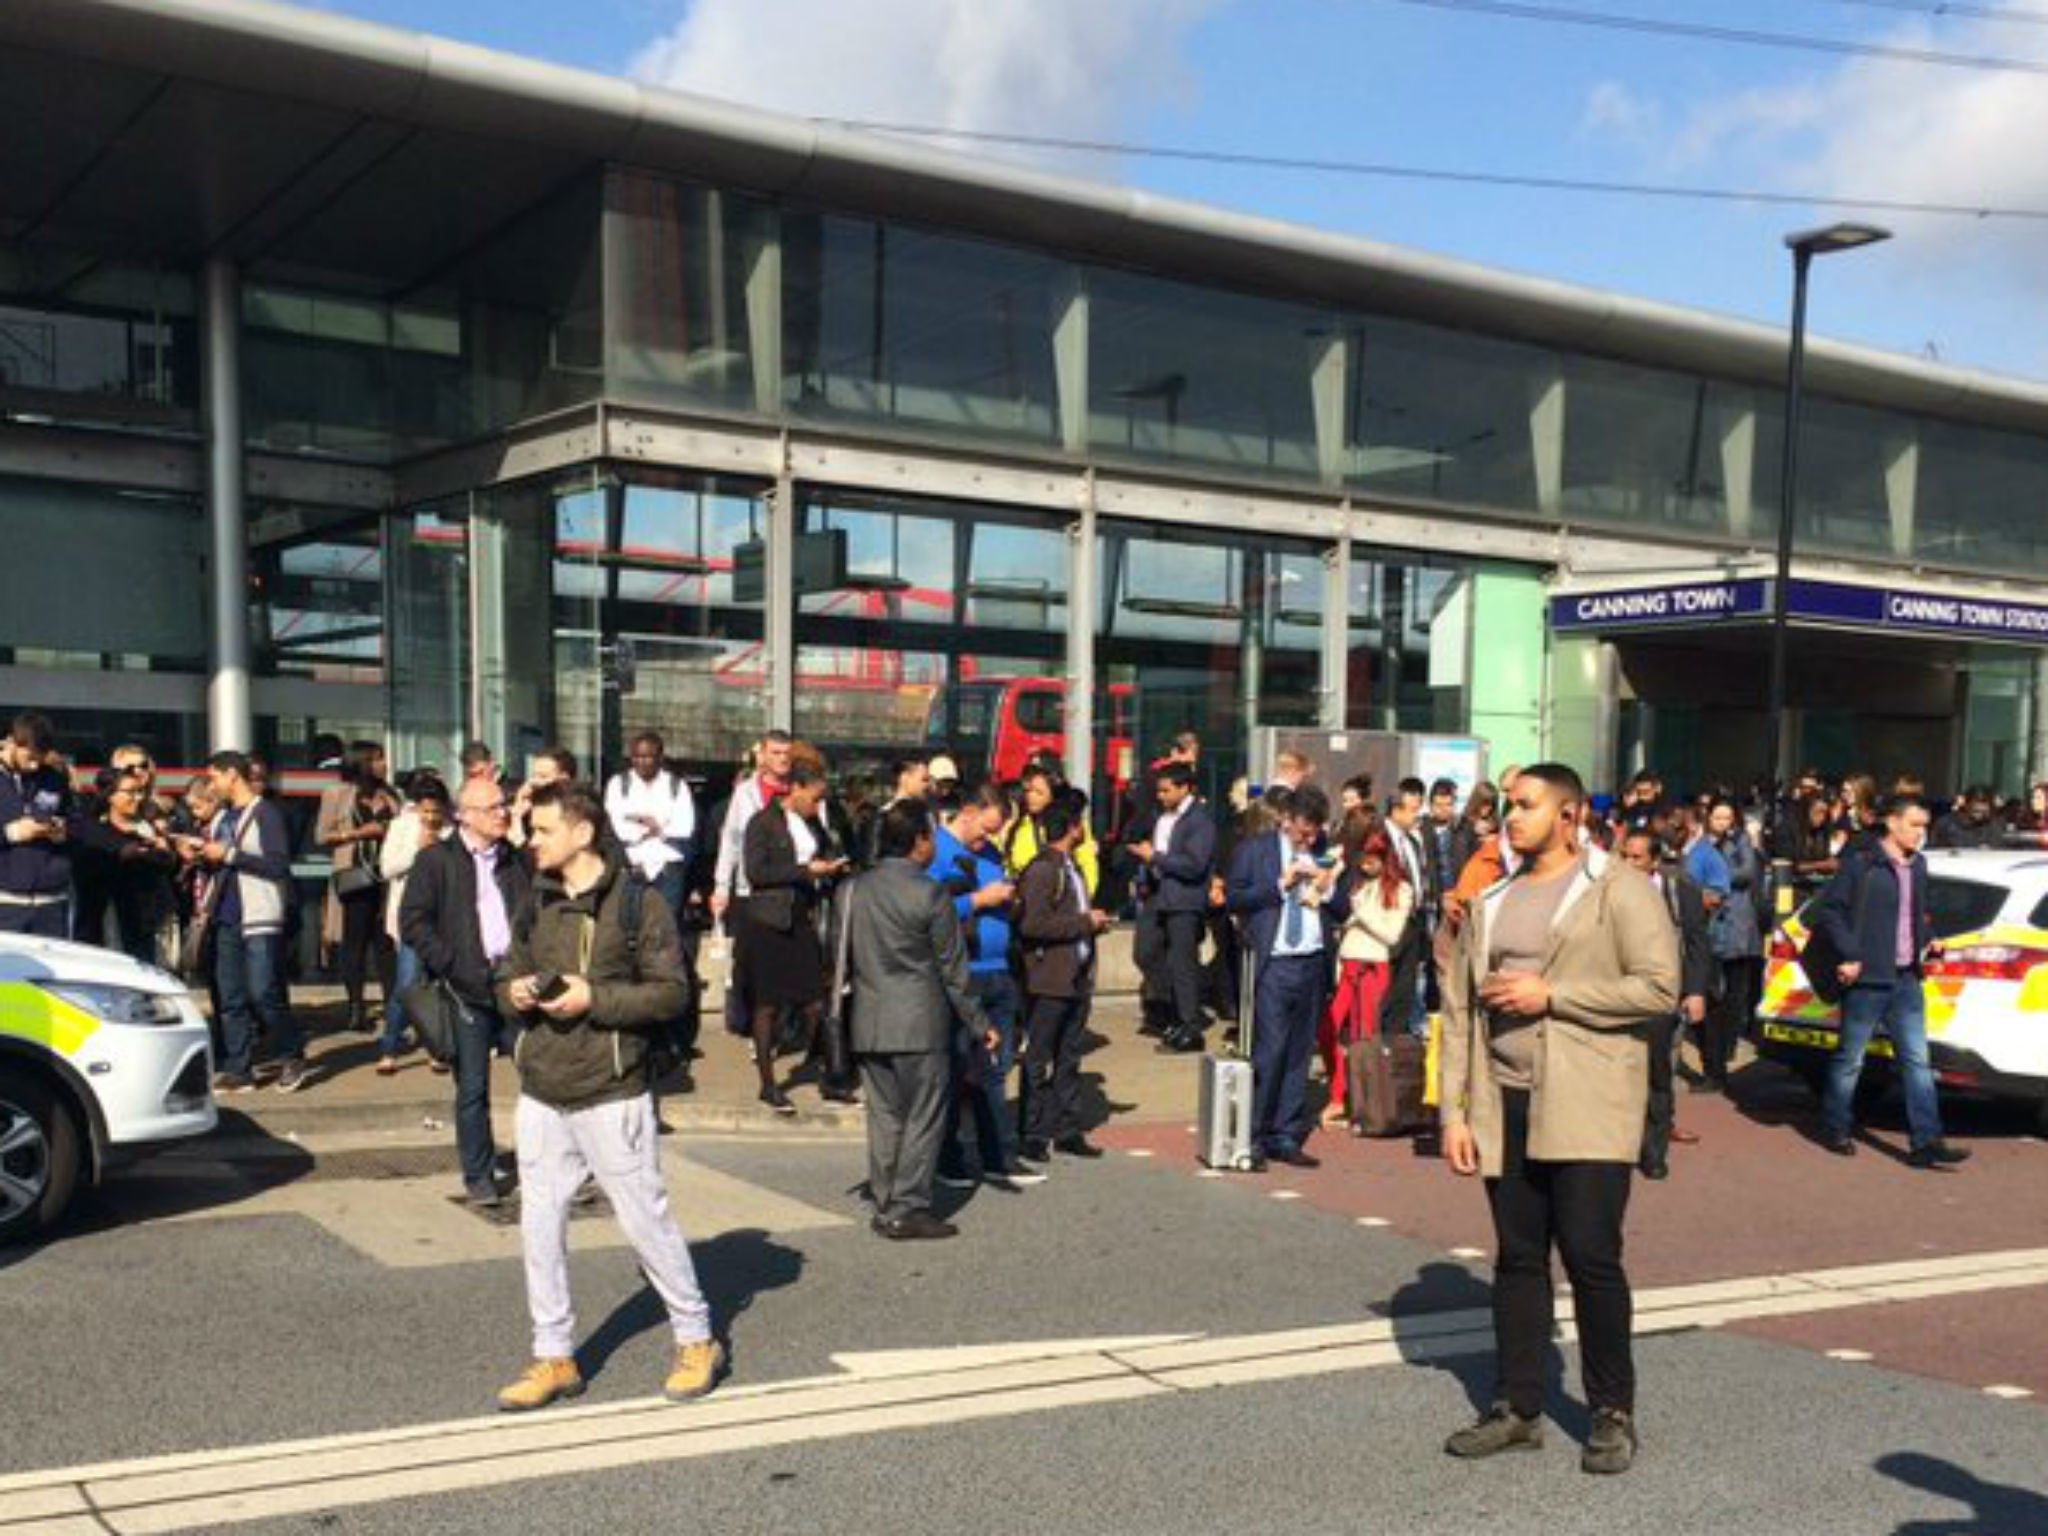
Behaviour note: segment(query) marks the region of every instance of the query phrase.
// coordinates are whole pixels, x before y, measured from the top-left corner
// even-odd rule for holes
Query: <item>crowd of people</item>
[[[895,763],[886,795],[836,798],[817,750],[774,730],[708,810],[654,732],[639,733],[608,783],[586,783],[568,750],[543,749],[513,786],[482,742],[465,747],[456,784],[420,769],[393,784],[381,746],[322,742],[332,777],[307,830],[295,829],[259,758],[222,750],[178,799],[162,796],[148,752],[123,746],[80,797],[44,718],[20,715],[0,745],[0,930],[110,943],[211,990],[218,1093],[302,1088],[310,1075],[287,984],[301,840],[331,856],[319,934],[343,985],[347,1027],[379,1034],[377,1071],[390,1074],[419,1045],[452,1077],[464,1197],[493,1208],[519,1188],[534,1360],[499,1402],[523,1410],[580,1392],[564,1242],[571,1205],[601,1187],[671,1318],[677,1352],[664,1389],[678,1399],[712,1390],[725,1363],[659,1170],[657,1088],[686,1089],[702,1018],[699,946],[729,941],[722,1018],[751,1052],[762,1104],[789,1117],[794,1086],[865,1107],[873,1230],[896,1240],[952,1237],[936,1189],[1039,1183],[1056,1158],[1097,1158],[1081,1091],[1101,944],[1117,906],[1132,915],[1144,1032],[1167,1054],[1202,1052],[1219,1025],[1254,1066],[1253,1167],[1317,1165],[1310,1138],[1358,1118],[1346,1079],[1355,1046],[1436,1032],[1443,1156],[1456,1173],[1484,1175],[1496,1230],[1501,1402],[1446,1447],[1474,1457],[1533,1443],[1552,1308],[1549,1255],[1558,1250],[1574,1288],[1594,1419],[1587,1470],[1622,1471],[1636,1449],[1621,1230],[1631,1173],[1666,1178],[1671,1145],[1699,1139],[1676,1123],[1682,1040],[1696,1039],[1698,1092],[1720,1092],[1755,1009],[1780,880],[1812,896],[1808,969],[1842,998],[1841,1041],[1827,1083],[1819,1141],[1852,1155],[1853,1091],[1871,1035],[1889,1033],[1905,1083],[1914,1168],[1952,1168],[1968,1155],[1943,1139],[1925,1037],[1921,981],[1934,944],[1923,845],[1979,847],[2042,831],[2048,790],[2017,809],[1973,788],[1936,821],[1917,782],[1802,775],[1781,802],[1711,791],[1682,800],[1641,772],[1618,799],[1591,795],[1563,764],[1506,768],[1493,783],[1346,780],[1331,801],[1305,756],[1281,752],[1268,784],[1205,799],[1200,738],[1183,732],[1129,789],[1099,842],[1085,792],[1040,758],[1014,783],[965,784],[949,758]],[[496,1053],[512,1056],[520,1082],[516,1165],[493,1144],[488,1077]]]

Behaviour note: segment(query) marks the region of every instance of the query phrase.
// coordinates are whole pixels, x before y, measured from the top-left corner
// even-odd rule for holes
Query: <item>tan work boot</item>
[[[508,1412],[524,1412],[542,1408],[559,1399],[580,1396],[586,1388],[574,1360],[569,1358],[531,1360],[519,1379],[501,1391],[497,1399],[499,1409]]]
[[[703,1397],[712,1391],[719,1379],[726,1363],[725,1348],[716,1340],[708,1339],[679,1346],[670,1372],[664,1382],[664,1394],[671,1402],[681,1402]]]

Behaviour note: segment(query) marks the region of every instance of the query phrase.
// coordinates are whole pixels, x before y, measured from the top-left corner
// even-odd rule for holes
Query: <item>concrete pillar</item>
[[[1919,449],[1917,434],[1912,434],[1889,443],[1885,475],[1885,488],[1891,552],[1896,558],[1909,559],[1913,556],[1916,538],[1917,484]]]
[[[202,350],[201,365],[207,436],[205,501],[209,533],[210,637],[208,707],[209,741],[215,750],[248,750],[254,743],[250,680],[252,666],[248,602],[243,400],[239,353],[241,294],[238,269],[231,258],[218,255],[206,259],[201,284]]]
[[[1068,526],[1068,570],[1064,763],[1068,781],[1094,795],[1093,782],[1095,723],[1093,717],[1095,682],[1094,646],[1098,604],[1097,532],[1093,470],[1084,477],[1080,516]]]
[[[1721,418],[1719,452],[1729,535],[1739,539],[1750,538],[1754,528],[1754,466],[1757,417],[1753,407],[1725,408]]]
[[[795,622],[796,606],[794,552],[798,514],[796,484],[788,462],[788,445],[783,443],[783,469],[777,480],[768,509],[765,558],[764,633],[767,664],[768,728],[794,732]]]
[[[1530,415],[1530,435],[1537,507],[1547,517],[1561,516],[1564,444],[1566,427],[1566,383],[1561,371],[1556,371],[1547,379],[1533,386]]]
[[[1324,484],[1342,484],[1346,465],[1345,412],[1351,363],[1351,343],[1345,335],[1339,334],[1324,339],[1315,357],[1310,379],[1319,476]]]
[[[1085,453],[1088,446],[1089,390],[1089,300],[1082,278],[1075,277],[1054,326],[1054,362],[1061,448],[1073,454]]]
[[[1319,692],[1320,698],[1319,722],[1323,729],[1335,732],[1347,729],[1350,626],[1348,608],[1352,543],[1347,531],[1323,555],[1323,592]]]
[[[765,210],[752,218],[745,291],[754,409],[763,416],[777,416],[783,411],[784,365],[783,336],[783,262],[779,215]]]

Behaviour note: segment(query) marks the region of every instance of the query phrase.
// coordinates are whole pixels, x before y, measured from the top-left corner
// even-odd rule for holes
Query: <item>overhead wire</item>
[[[1101,140],[817,116],[811,120],[824,125],[889,135],[1059,152],[1174,161],[1241,168],[1673,200],[1811,207],[1988,220],[2048,222],[2048,208],[1963,203],[1747,188],[1710,187],[1500,172]]]
[[[1949,68],[2048,76],[2048,61],[1992,55],[1953,53],[1930,48],[1822,37],[1812,35],[1529,3],[1519,0],[1379,0],[1385,4],[1541,23],[1687,38],[1747,46],[1786,49],[1844,57],[1875,59]]]

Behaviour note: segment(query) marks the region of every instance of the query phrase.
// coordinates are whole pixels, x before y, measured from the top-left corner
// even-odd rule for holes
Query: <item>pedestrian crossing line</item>
[[[487,1417],[0,1476],[0,1536],[132,1536],[198,1530],[526,1481],[1101,1404],[1480,1355],[1493,1346],[1490,1309],[1461,1309],[1229,1337],[1075,1340],[846,1356],[837,1374],[727,1389],[707,1401],[679,1407],[654,1399],[565,1408],[523,1418]],[[1667,1335],[1752,1318],[1876,1305],[1917,1296],[2048,1285],[2048,1250],[2028,1250],[1740,1279],[1638,1292],[1636,1332]]]

